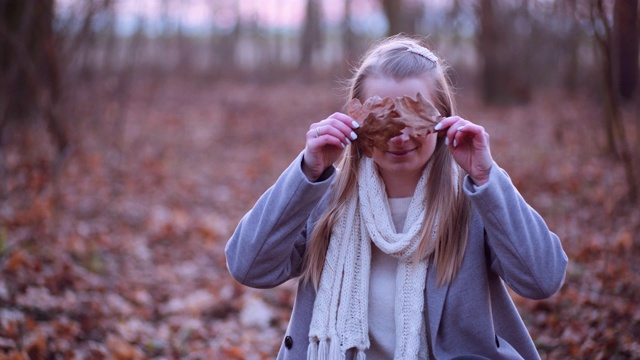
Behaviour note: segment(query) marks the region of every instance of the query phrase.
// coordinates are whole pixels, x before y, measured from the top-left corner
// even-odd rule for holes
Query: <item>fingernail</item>
[[[351,139],[356,140],[358,136],[357,135],[356,133],[352,131],[350,135]]]
[[[341,146],[344,150],[346,147],[347,146],[343,143],[341,143]]]
[[[346,141],[348,145],[351,145],[351,141],[347,138],[345,138]]]
[[[441,123],[438,123],[434,128],[434,130],[438,131],[440,130],[442,126]]]
[[[458,140],[454,139],[453,144],[454,147],[457,147],[457,141]]]
[[[448,147],[449,143],[449,139],[447,136],[445,139],[445,145],[447,145]]]
[[[355,128],[359,128],[360,126],[360,124],[358,122],[354,121],[352,121],[352,126]]]
[[[463,125],[459,127],[456,129],[459,131],[463,129],[466,125]]]

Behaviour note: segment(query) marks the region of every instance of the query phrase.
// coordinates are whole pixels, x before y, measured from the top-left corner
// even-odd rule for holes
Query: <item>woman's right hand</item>
[[[319,122],[311,124],[310,129],[306,134],[306,143],[303,158],[302,170],[310,181],[316,181],[324,171],[334,163],[339,157],[347,145],[357,138],[356,133],[352,130],[360,127],[358,123],[348,115],[336,112],[327,118]]]

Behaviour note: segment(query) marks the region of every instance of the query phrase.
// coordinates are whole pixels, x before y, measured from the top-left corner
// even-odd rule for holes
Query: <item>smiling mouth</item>
[[[403,156],[408,154],[414,151],[415,149],[414,147],[413,149],[403,150],[388,151],[388,153],[394,156]]]

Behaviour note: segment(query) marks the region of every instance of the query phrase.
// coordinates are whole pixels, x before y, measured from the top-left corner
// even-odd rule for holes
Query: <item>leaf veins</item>
[[[401,134],[403,129],[411,127],[411,136],[423,137],[435,131],[434,127],[442,117],[439,112],[431,102],[418,93],[415,100],[408,96],[393,98],[387,97],[383,99],[377,96],[367,99],[363,104],[357,99],[352,99],[348,104],[348,114],[362,126],[355,131],[366,155],[371,156],[374,146],[384,152],[388,150],[388,143],[390,139]]]

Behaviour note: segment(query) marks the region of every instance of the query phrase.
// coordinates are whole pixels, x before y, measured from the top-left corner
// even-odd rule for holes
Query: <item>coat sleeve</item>
[[[528,205],[512,183],[506,172],[494,163],[487,183],[480,187],[473,186],[468,176],[464,183],[464,190],[471,202],[482,218],[485,230],[485,240],[490,254],[490,266],[515,292],[524,297],[532,299],[541,299],[549,297],[558,291],[563,284],[568,260],[557,235],[550,231],[542,217],[534,209]]]
[[[306,241],[306,226],[311,213],[317,206],[329,187],[336,168],[329,167],[318,182],[311,183],[301,171],[302,154],[300,154],[292,164],[283,172],[274,185],[261,196],[254,206],[241,220],[225,248],[227,267],[233,278],[247,286],[259,288],[268,288],[277,286],[295,276],[299,275]]]

